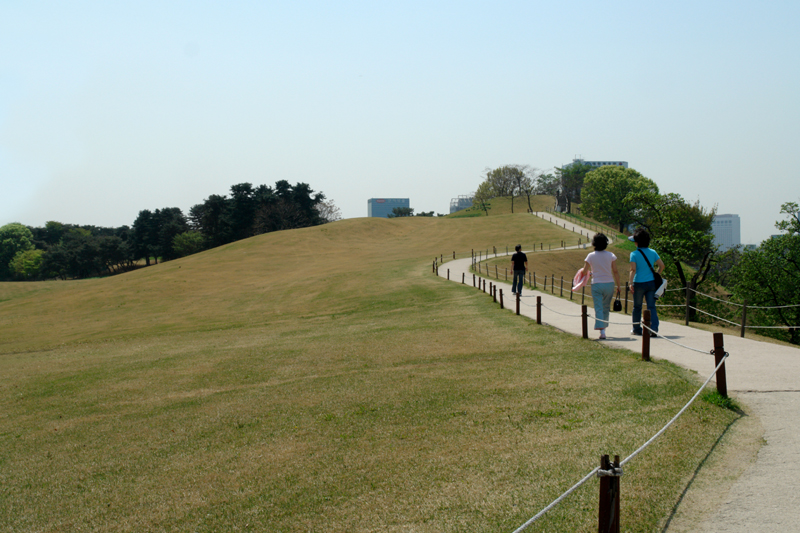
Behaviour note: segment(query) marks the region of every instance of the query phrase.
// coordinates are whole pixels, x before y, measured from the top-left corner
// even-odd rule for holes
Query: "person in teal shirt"
[[[630,285],[633,290],[633,309],[632,316],[633,328],[631,333],[635,335],[643,335],[641,320],[643,299],[651,313],[651,323],[650,328],[653,332],[657,332],[659,327],[659,321],[656,309],[656,300],[655,293],[658,288],[655,284],[653,272],[645,259],[645,254],[653,269],[660,274],[666,267],[657,252],[649,248],[650,236],[646,229],[640,228],[634,232],[633,239],[638,249],[630,254],[630,275],[629,279]]]

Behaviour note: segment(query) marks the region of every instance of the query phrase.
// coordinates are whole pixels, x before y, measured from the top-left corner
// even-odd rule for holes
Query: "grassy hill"
[[[487,202],[487,206],[488,216],[512,214],[512,197],[497,197]],[[541,195],[531,196],[531,206],[534,211],[544,211],[549,208],[552,209],[554,205],[554,200],[552,196]],[[448,218],[459,218],[483,216],[487,216],[487,212],[479,208],[471,207],[449,215]],[[514,214],[526,213],[528,209],[528,204],[527,197],[514,197],[513,204]]]
[[[693,378],[669,363],[641,363],[635,354],[607,349],[502,311],[479,291],[431,275],[432,258],[521,242],[559,243],[569,233],[524,214],[469,218],[351,219],[319,227],[269,234],[119,276],[94,280],[0,285],[0,531],[511,531],[594,467],[601,453],[627,455],[673,416],[697,386]],[[736,414],[699,402],[653,447],[626,469],[622,518],[627,531],[653,531],[671,511],[690,477]],[[596,485],[590,484],[550,513],[533,531],[590,531],[596,529]]]

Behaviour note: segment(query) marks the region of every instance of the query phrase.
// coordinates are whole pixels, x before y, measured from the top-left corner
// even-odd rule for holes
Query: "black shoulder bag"
[[[647,257],[644,253],[641,248],[636,249],[639,251],[645,260],[654,276],[655,285],[655,289],[658,290],[661,286],[663,284],[663,280],[660,274],[655,271],[652,265]]]

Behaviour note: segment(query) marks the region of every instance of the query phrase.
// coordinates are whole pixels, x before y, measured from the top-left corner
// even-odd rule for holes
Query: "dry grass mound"
[[[356,219],[313,228],[269,234],[113,278],[0,286],[0,530],[22,532],[89,531],[476,531],[511,531],[594,467],[601,453],[628,454],[673,416],[697,385],[674,365],[641,362],[634,356],[541,327],[497,307],[477,291],[430,275],[432,257],[528,240],[561,241],[559,230],[526,214],[464,219]],[[623,523],[628,531],[652,531],[663,522],[706,453],[736,414],[698,402],[659,442],[625,471]],[[533,531],[590,531],[596,529],[596,486],[591,484],[548,515]]]

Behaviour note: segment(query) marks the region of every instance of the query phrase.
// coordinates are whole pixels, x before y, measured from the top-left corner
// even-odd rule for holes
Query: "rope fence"
[[[796,308],[800,308],[800,304],[773,306],[756,306],[734,302],[703,293],[692,288],[680,287],[665,290],[665,296],[658,302],[658,307],[672,311],[685,308],[685,322],[687,326],[691,321],[726,324],[740,328],[740,336],[745,337],[745,330],[783,330],[792,335],[800,330],[800,326],[790,324],[774,325],[775,317],[753,315],[752,311],[763,312]],[[572,289],[572,279],[570,275],[546,275],[542,277],[534,271],[528,273],[525,279],[530,289],[537,289],[554,294],[564,297],[564,292],[568,290],[571,301],[575,298]],[[478,257],[473,257],[472,269],[487,277],[493,277],[498,280],[513,278],[513,270],[495,265],[493,270]],[[738,315],[725,317],[719,308],[709,310],[701,308],[699,303],[694,302],[689,296],[690,291],[698,297],[707,298],[711,302],[730,305],[742,310]],[[620,300],[624,305],[624,313],[628,314],[629,306],[633,306],[632,290],[626,281],[623,294],[623,286],[618,287],[620,294]],[[591,293],[583,288],[580,294],[582,304],[588,300],[594,301]],[[697,320],[700,316],[707,317],[707,320]],[[747,310],[751,311],[748,324]],[[683,303],[678,303],[683,295]]]
[[[642,360],[650,361],[650,337],[657,337],[687,350],[705,355],[714,354],[716,363],[714,371],[692,397],[674,417],[647,441],[621,462],[616,455],[612,463],[607,455],[601,456],[601,465],[590,472],[574,485],[530,519],[516,529],[514,533],[523,531],[564,500],[571,494],[595,476],[599,477],[601,490],[599,519],[601,529],[607,521],[610,527],[602,530],[619,531],[619,484],[623,471],[622,467],[655,442],[693,403],[716,375],[717,389],[720,395],[727,396],[727,388],[724,364],[729,355],[724,350],[722,333],[714,333],[714,349],[709,351],[684,345],[666,337],[659,336],[650,328],[651,310],[645,309],[640,322],[636,324],[642,326]],[[588,338],[587,323],[588,318],[598,319],[588,313],[586,303],[581,304],[581,314],[564,313],[542,303],[542,296],[536,296],[536,323],[541,324],[542,309],[561,316],[581,318],[583,338]],[[480,273],[480,277],[473,273],[472,285],[485,293],[487,280],[482,278],[484,269],[478,261],[477,265],[472,252],[473,266]],[[498,284],[489,283],[489,293],[494,302],[498,301]],[[530,288],[537,288],[538,277],[534,273],[530,273],[527,280]],[[516,294],[517,314],[520,314],[520,306],[534,307],[522,300],[520,293]],[[555,293],[555,276],[549,276],[551,293]],[[619,324],[628,325],[627,322],[612,322],[610,318],[598,320],[607,324]],[[502,289],[499,289],[499,301],[502,309],[504,305]],[[433,271],[438,275],[438,262],[434,260]],[[542,290],[546,292],[548,276],[545,276]],[[499,269],[495,266],[495,279],[500,280]],[[484,265],[488,278],[492,273],[488,265]],[[462,272],[462,284],[466,284],[466,274]],[[563,276],[559,292],[563,297]],[[570,295],[572,298],[572,283],[570,279]],[[448,269],[446,278],[450,279],[450,270]],[[507,280],[507,268],[503,272]],[[714,317],[723,321],[722,317]],[[616,529],[613,523],[616,519]]]

